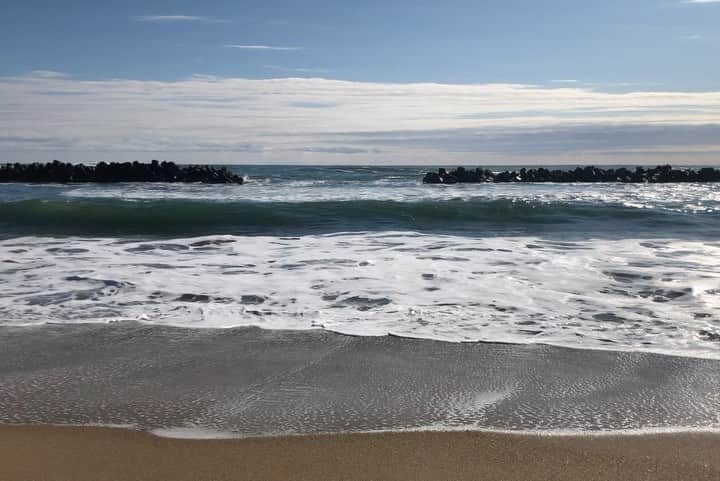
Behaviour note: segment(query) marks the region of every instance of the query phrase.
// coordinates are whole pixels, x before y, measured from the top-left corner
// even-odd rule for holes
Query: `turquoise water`
[[[720,184],[516,184],[431,186],[420,183],[426,168],[235,166],[231,169],[249,178],[245,185],[148,184],[80,185],[0,185],[0,323],[17,325],[50,322],[105,322],[131,319],[151,323],[206,327],[257,325],[268,328],[325,329],[362,335],[394,334],[457,341],[539,342],[592,348],[653,351],[720,358],[720,315]]]
[[[483,236],[529,234],[622,237],[632,234],[689,238],[716,238],[720,232],[720,188],[712,184],[629,185],[625,184],[528,184],[433,186],[421,185],[422,168],[256,166],[230,167],[248,178],[246,185],[154,184],[72,185],[0,185],[0,228],[3,236],[32,235],[78,235],[165,236],[219,234],[256,235],[272,234],[295,235],[356,231],[406,230]]]

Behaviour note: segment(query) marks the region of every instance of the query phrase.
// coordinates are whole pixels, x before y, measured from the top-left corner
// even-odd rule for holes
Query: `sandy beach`
[[[483,433],[412,433],[339,435],[212,441],[197,441],[159,438],[145,433],[118,429],[0,426],[0,478],[4,481],[142,481],[339,480],[419,480],[437,481],[487,480],[522,481],[545,480],[623,480],[684,481],[720,479],[720,436],[695,434],[615,437],[569,437],[527,436]]]
[[[572,1],[361,1],[234,0],[0,1],[0,481],[720,481],[720,83],[720,0]]]
[[[720,373],[717,361],[626,352],[577,350],[538,345],[458,344],[391,337],[373,338],[349,337],[322,331],[270,331],[254,328],[199,330],[123,323],[0,329],[0,481],[245,480],[563,480],[720,480],[720,434],[686,432],[718,423]],[[647,434],[581,436],[494,434],[491,430],[592,433],[633,430]],[[134,430],[87,427],[50,427],[56,425],[133,425]],[[687,434],[656,434],[677,427]],[[196,439],[203,436],[218,436],[226,439]],[[197,438],[178,440],[178,433]]]

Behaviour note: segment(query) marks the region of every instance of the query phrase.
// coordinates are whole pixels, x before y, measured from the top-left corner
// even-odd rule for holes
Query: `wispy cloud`
[[[257,45],[248,44],[227,44],[223,47],[228,48],[246,50],[269,51],[292,51],[303,50],[303,47],[283,46]]]
[[[334,108],[338,106],[337,104],[324,102],[299,101],[301,102],[290,102],[289,106],[293,107],[302,108],[310,108],[314,109],[321,108]]]
[[[42,78],[65,78],[69,76],[62,72],[55,71],[49,70],[36,70],[31,72],[30,72],[29,76],[33,77]]]
[[[183,15],[150,15],[148,16],[141,16],[135,17],[135,20],[139,22],[161,23],[182,22],[216,22],[208,17],[201,16]]]
[[[707,4],[720,3],[720,0],[685,0],[681,3],[690,4]]]
[[[579,85],[537,86],[518,84],[411,84],[357,82],[312,78],[245,79],[196,75],[179,81],[107,80],[85,80],[54,75],[31,74],[19,77],[0,77],[0,161],[21,158],[37,158],[36,153],[72,152],[75,160],[81,152],[112,152],[103,158],[121,158],[127,152],[172,152],[168,157],[198,161],[288,161],[288,152],[304,153],[305,160],[351,155],[355,162],[476,162],[576,162],[599,162],[641,155],[647,161],[716,162],[720,146],[720,92],[688,92],[654,91],[610,92]]]
[[[263,68],[273,70],[284,72],[290,72],[312,74],[325,74],[333,72],[327,69],[309,68],[296,67],[292,67],[272,65],[264,65]]]
[[[552,83],[567,84],[574,84],[579,83],[579,80],[573,79],[554,79],[549,81]]]
[[[307,147],[295,150],[298,151],[308,153],[340,154],[348,155],[365,154],[380,154],[384,151],[375,148],[371,149],[366,148],[350,147],[339,146],[335,147]]]

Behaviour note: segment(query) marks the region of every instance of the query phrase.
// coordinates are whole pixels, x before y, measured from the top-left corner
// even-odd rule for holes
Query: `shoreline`
[[[0,478],[4,481],[249,481],[302,480],[533,481],[720,480],[720,398],[714,388],[720,384],[720,361],[644,353],[597,351],[539,345],[446,342],[388,336],[370,339],[323,331],[273,331],[256,328],[200,329],[118,323],[0,327],[0,428]]]
[[[270,331],[257,328],[202,330],[122,323],[111,325],[47,325],[36,328],[0,328],[0,344],[7,346],[0,354],[0,424],[131,425],[146,431],[193,427],[245,437],[291,434],[318,434],[436,429],[448,431],[572,433],[645,432],[656,430],[691,431],[720,425],[720,398],[715,387],[720,385],[720,361],[632,352],[577,350],[542,345],[458,344],[393,337],[372,338],[343,336],[325,331]]]
[[[720,434],[673,434],[630,437],[541,437],[491,433],[457,432],[310,435],[306,436],[224,440],[190,440],[159,438],[146,433],[122,429],[0,425],[0,479],[11,481],[42,479],[46,481],[132,481],[268,480],[420,480],[452,480],[456,481],[493,479],[514,480],[642,480],[716,480],[720,478]]]
[[[230,331],[242,329],[252,330],[257,329],[270,332],[303,333],[323,333],[356,339],[382,339],[389,338],[412,342],[425,342],[458,345],[514,346],[518,347],[535,346],[581,352],[622,353],[635,353],[643,355],[711,361],[720,361],[720,353],[716,356],[704,355],[667,350],[657,350],[645,347],[636,350],[597,346],[577,347],[560,343],[544,342],[529,342],[494,340],[458,340],[423,337],[416,337],[389,332],[383,335],[365,335],[318,327],[312,327],[305,329],[284,329],[266,328],[256,324],[243,324],[224,326],[192,326],[177,324],[160,324],[132,319],[123,319],[110,321],[94,322],[78,322],[74,323],[49,321],[41,324],[17,324],[0,326],[0,329],[42,329],[46,327],[62,327],[111,326],[120,325],[153,327],[195,331]]]
[[[503,436],[529,438],[599,439],[616,438],[644,438],[674,436],[720,436],[720,424],[704,427],[672,427],[618,430],[591,431],[573,430],[506,430],[487,428],[474,428],[467,426],[433,426],[379,430],[335,432],[299,433],[276,433],[244,435],[227,431],[216,431],[197,426],[193,426],[147,429],[133,425],[42,423],[0,423],[0,431],[4,428],[35,428],[92,430],[127,431],[162,439],[184,441],[241,441],[287,439],[301,439],[317,437],[356,436],[411,435],[434,434],[465,434]]]

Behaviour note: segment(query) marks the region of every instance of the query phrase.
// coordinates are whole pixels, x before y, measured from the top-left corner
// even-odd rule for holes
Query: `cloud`
[[[720,3],[720,0],[686,0],[681,3],[690,4],[707,4]]]
[[[269,51],[293,51],[302,50],[302,47],[275,46],[263,45],[253,45],[231,44],[227,44],[223,47],[228,48],[246,50]]]
[[[143,16],[135,17],[135,20],[139,22],[163,23],[180,22],[215,22],[207,17],[202,16],[180,15],[151,15],[149,16]]]
[[[384,152],[376,148],[371,149],[365,148],[341,146],[336,147],[305,147],[297,150],[308,153],[342,154],[348,155],[363,154],[380,154]]]
[[[64,78],[69,76],[65,73],[49,70],[36,70],[29,73],[30,77],[42,78],[46,78],[50,79],[53,78]]]
[[[71,158],[142,158],[141,152],[172,152],[172,159],[194,161],[289,161],[288,152],[300,152],[308,163],[315,153],[341,161],[351,154],[353,161],[420,163],[456,162],[571,162],[642,157],[649,162],[664,161],[682,151],[681,161],[713,162],[720,149],[720,92],[633,91],[611,92],[574,84],[547,87],[518,84],[493,84],[373,83],[310,78],[246,79],[198,75],[175,81],[127,80],[85,80],[65,76],[34,73],[17,77],[0,77],[0,161],[20,159],[34,160],[40,155],[63,158],[58,152],[72,152]]]
[[[325,74],[333,72],[327,69],[307,68],[302,68],[290,67],[271,65],[264,65],[263,68],[273,70],[285,72],[290,72],[312,74]]]
[[[297,102],[289,102],[289,106],[293,107],[302,108],[319,109],[330,108],[334,108],[338,106],[337,104],[324,102],[302,101]]]
[[[511,154],[521,152],[540,154],[545,153],[554,154],[564,152],[614,152],[643,150],[661,152],[668,149],[674,152],[696,150],[710,146],[710,150],[720,153],[720,144],[716,143],[720,132],[720,125],[629,125],[625,124],[609,125],[589,125],[563,126],[506,130],[449,129],[427,132],[402,131],[390,132],[380,131],[336,134],[334,142],[340,145],[351,143],[358,146],[366,145],[422,149],[441,147],[451,152],[487,152]]]

